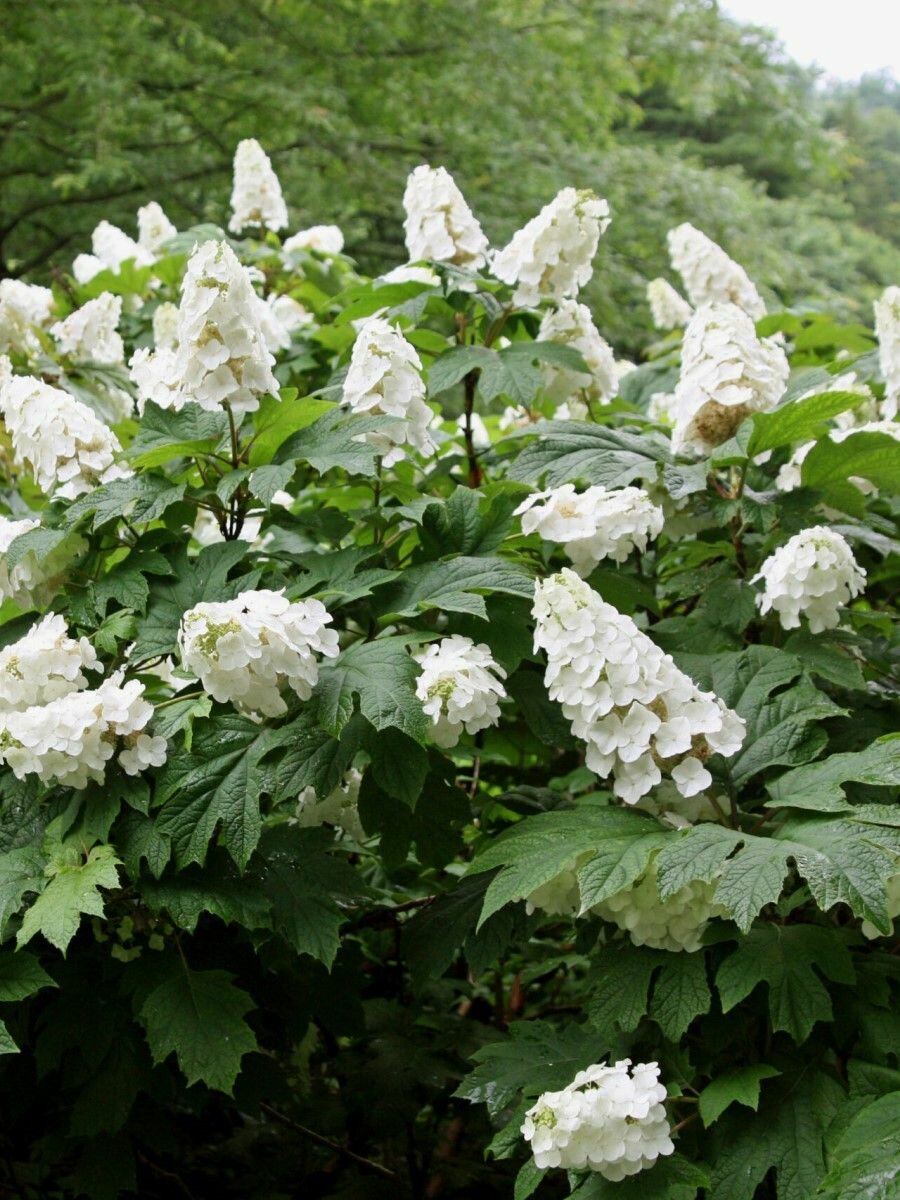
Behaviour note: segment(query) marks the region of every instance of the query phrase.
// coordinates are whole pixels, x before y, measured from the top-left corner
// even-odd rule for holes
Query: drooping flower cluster
[[[721,247],[706,235],[689,223],[685,223],[669,231],[667,241],[670,259],[674,268],[681,276],[690,302],[695,307],[721,303],[730,303],[738,306],[753,319],[758,319],[766,314],[765,304],[743,267],[729,257]]]
[[[73,263],[72,270],[76,280],[81,284],[87,283],[103,270],[118,272],[125,261],[133,261],[137,267],[151,265],[154,257],[150,251],[130,237],[125,231],[103,219],[92,232],[92,254],[78,254]]]
[[[350,837],[357,842],[365,840],[366,835],[359,816],[358,801],[362,778],[362,772],[355,768],[350,768],[339,785],[324,800],[319,800],[313,787],[305,787],[298,796],[295,818],[297,824],[302,827],[316,827],[325,823],[340,828]]]
[[[302,250],[314,251],[323,254],[335,255],[340,253],[344,246],[344,238],[342,230],[337,225],[317,225],[306,229],[299,231],[287,238],[283,244],[283,249],[289,253]]]
[[[177,235],[177,230],[158,203],[153,201],[137,209],[138,244],[154,257],[158,257],[165,244]]]
[[[30,353],[38,349],[40,344],[33,329],[45,327],[49,323],[54,305],[54,298],[51,289],[31,284],[15,279],[8,278],[0,280],[0,352],[12,351],[22,353]]]
[[[658,1157],[672,1154],[674,1149],[664,1103],[668,1091],[659,1081],[659,1068],[656,1062],[637,1064],[631,1069],[631,1059],[623,1059],[610,1066],[603,1063],[591,1066],[577,1074],[571,1084],[561,1091],[544,1093],[525,1115],[521,1133],[530,1144],[536,1166],[541,1169],[558,1167],[569,1170],[591,1169],[611,1181],[617,1182],[654,1165]]]
[[[522,530],[526,535],[536,532],[546,541],[561,543],[579,575],[586,576],[605,558],[622,563],[634,549],[645,551],[649,541],[656,538],[663,529],[664,517],[662,509],[653,504],[646,492],[634,486],[612,491],[596,484],[579,495],[572,483],[532,494],[515,511],[515,515],[522,515]]]
[[[124,362],[124,344],[117,329],[122,311],[122,297],[105,292],[53,325],[50,331],[56,341],[60,352],[77,360],[87,360],[102,364],[116,364]]]
[[[387,468],[405,457],[404,447],[410,446],[425,456],[431,456],[437,448],[428,430],[436,418],[425,402],[425,385],[421,375],[422,365],[416,350],[392,324],[380,318],[373,318],[364,324],[355,342],[343,389],[343,401],[355,413],[368,416],[384,415],[395,419],[385,430],[370,431],[359,438],[377,448]]]
[[[144,698],[144,685],[135,679],[123,683],[123,672],[118,672],[94,689],[72,692],[48,703],[0,713],[0,759],[20,779],[34,773],[45,783],[56,782],[76,789],[85,787],[90,781],[102,782],[107,764],[119,750],[117,760],[127,774],[135,775],[147,767],[163,765],[166,757],[166,740],[143,732],[155,710]]]
[[[713,780],[703,763],[712,754],[735,755],[743,742],[745,722],[712,693],[703,692],[628,617],[618,613],[569,568],[536,584],[533,612],[536,622],[534,645],[548,655],[545,682],[551,699],[559,701],[575,736],[587,742],[586,766],[602,778],[613,775],[613,793],[631,805],[658,783],[665,773],[687,797],[707,788]]]
[[[774,609],[784,630],[798,628],[801,615],[806,616],[811,633],[819,633],[837,626],[840,620],[840,608],[865,589],[866,573],[857,563],[849,545],[842,535],[824,526],[816,526],[799,532],[766,559],[752,582],[764,581],[764,591],[756,597],[762,615]]]
[[[498,723],[500,716],[499,701],[507,695],[501,681],[507,674],[493,659],[489,647],[460,635],[453,635],[432,644],[416,658],[422,669],[416,687],[416,694],[432,723],[431,737],[438,746],[448,748],[456,745],[463,731],[473,734]]]
[[[247,272],[226,242],[209,241],[197,246],[190,257],[182,289],[175,349],[137,350],[131,360],[131,374],[142,401],[151,400],[163,407],[180,409],[190,401],[211,412],[227,403],[237,416],[258,409],[260,395],[278,392],[278,384],[271,370],[274,362],[260,324],[259,301]]]
[[[891,923],[900,917],[900,870],[888,879],[886,889],[886,903],[888,919]],[[861,925],[861,933],[869,940],[884,936],[882,932],[870,921],[864,920]]]
[[[413,170],[408,178],[403,198],[405,239],[410,261],[429,260],[448,263],[477,270],[487,262],[488,241],[450,173],[443,167],[434,168],[423,164]]]
[[[684,336],[681,369],[674,400],[675,422],[672,438],[673,448],[680,453],[705,454],[728,439],[751,412],[764,412],[774,408],[784,393],[789,373],[789,365],[783,349],[772,339],[758,339],[752,321],[743,310],[732,304],[712,304],[699,309],[691,319]]]
[[[28,518],[16,520],[0,515],[0,599],[11,599],[21,607],[25,608],[33,606],[36,593],[45,579],[34,556],[27,556],[26,559],[9,568],[7,553],[13,541],[24,534],[40,526],[40,520]]]
[[[588,369],[586,373],[545,362],[541,366],[545,389],[549,397],[557,403],[569,401],[576,395],[586,404],[593,402],[604,405],[616,396],[618,389],[618,378],[614,356],[611,348],[597,330],[588,307],[572,299],[563,299],[556,309],[548,311],[543,318],[539,329],[538,340],[569,346],[582,355]]]
[[[65,392],[29,376],[15,376],[0,389],[0,406],[13,446],[17,463],[30,466],[37,485],[47,494],[72,499],[102,483],[129,477],[132,472],[114,461],[121,447],[113,432],[86,406]]]
[[[557,301],[576,295],[591,277],[599,239],[610,223],[608,203],[589,191],[578,191],[570,187],[564,189],[513,237],[506,247],[494,254],[491,265],[494,276],[515,287],[514,304],[533,307],[546,297]]]
[[[874,302],[875,330],[879,345],[879,361],[885,384],[885,395],[883,405],[883,417],[887,420],[895,420],[900,404],[900,286],[892,286],[887,288],[879,299]]]
[[[591,911],[627,932],[633,945],[677,952],[695,952],[701,948],[703,935],[711,918],[728,916],[727,910],[714,901],[716,884],[697,881],[689,883],[665,899],[660,898],[655,860],[639,882],[595,905]]]
[[[832,392],[847,392],[864,397],[864,401],[854,407],[836,415],[833,419],[834,428],[828,433],[832,440],[839,441],[853,432],[881,431],[896,436],[900,433],[900,426],[890,422],[880,422],[876,420],[878,411],[874,396],[868,385],[858,380],[855,372],[851,371],[835,376],[827,386],[815,388],[797,398],[802,400],[814,395]],[[779,490],[790,491],[800,487],[803,462],[816,443],[812,440],[802,443],[794,448],[790,458],[779,470],[775,483]],[[867,481],[853,479],[865,491],[875,490]]]
[[[295,333],[313,322],[312,314],[299,302],[290,296],[272,293],[264,300],[258,297],[257,309],[261,328],[266,346],[269,352],[273,354],[290,347]]]
[[[654,325],[658,329],[666,332],[686,326],[693,314],[692,306],[662,277],[648,281],[646,292]]]
[[[257,140],[251,138],[240,141],[234,155],[231,203],[232,213],[228,227],[231,232],[238,234],[247,228],[263,228],[275,231],[285,228],[288,223],[288,215],[279,180],[267,155]]]
[[[281,691],[287,685],[303,700],[308,700],[318,680],[319,663],[316,654],[334,658],[338,652],[338,634],[327,627],[332,619],[320,601],[313,599],[292,603],[278,590],[246,591],[230,601],[200,603],[183,614],[178,639],[182,666],[199,678],[205,690],[221,703],[232,702],[240,711],[278,717],[287,710]]]
[[[69,637],[64,617],[50,613],[44,617],[23,637],[0,650],[0,711],[42,705],[87,687],[89,683],[82,670],[100,670],[95,650],[86,638],[74,639]]]

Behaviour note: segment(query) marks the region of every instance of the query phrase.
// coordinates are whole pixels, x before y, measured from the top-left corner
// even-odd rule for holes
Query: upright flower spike
[[[138,243],[145,251],[158,258],[164,245],[177,235],[177,230],[158,203],[153,201],[137,209]]]
[[[473,734],[497,724],[500,718],[499,701],[507,695],[501,681],[507,674],[494,660],[488,646],[475,643],[467,637],[453,635],[430,645],[417,659],[422,670],[416,685],[416,694],[432,723],[431,736],[437,745],[448,748],[456,745],[463,731]]]
[[[124,345],[117,328],[122,313],[122,297],[104,292],[52,326],[50,331],[57,343],[60,352],[77,360],[113,365],[124,362]]]
[[[124,262],[131,260],[139,267],[150,265],[153,261],[153,255],[120,228],[103,219],[95,228],[92,234],[92,254],[82,254],[77,256],[73,263],[73,273],[77,281],[82,284],[88,282],[103,269],[118,272]]]
[[[283,245],[283,250],[289,253],[304,250],[314,251],[322,254],[333,255],[341,253],[344,247],[344,236],[342,231],[337,225],[317,225],[297,232],[286,239]]]
[[[618,612],[568,568],[536,584],[533,614],[536,621],[534,647],[547,653],[545,682],[550,698],[559,702],[575,736],[587,742],[586,766],[602,778],[613,776],[613,793],[629,805],[635,803],[667,775],[683,796],[691,796],[707,788],[713,781],[704,764],[711,754],[733,755],[740,749],[746,729],[743,720],[711,692],[704,692],[626,616]]]
[[[114,460],[122,448],[112,431],[86,406],[67,393],[31,377],[15,376],[0,391],[0,406],[12,443],[17,462],[31,467],[35,482],[45,494],[72,499],[100,484],[131,476],[132,472]]]
[[[602,561],[608,558],[623,563],[634,549],[645,551],[649,541],[656,538],[663,529],[664,517],[663,510],[653,504],[646,492],[634,487],[612,490],[596,484],[579,495],[573,484],[564,484],[557,488],[532,494],[514,512],[522,517],[523,534],[537,532],[546,541],[561,543],[579,575],[586,576]]]
[[[535,306],[545,297],[556,301],[575,296],[591,277],[599,239],[610,223],[608,203],[589,191],[578,191],[570,187],[564,189],[513,237],[507,246],[494,254],[491,265],[492,272],[500,280],[515,287],[514,302],[521,306]]]
[[[646,294],[655,327],[660,330],[666,332],[686,326],[694,312],[691,306],[664,278],[655,278],[647,284]]]
[[[764,581],[764,590],[756,599],[762,615],[774,609],[783,628],[791,629],[799,627],[801,615],[806,617],[813,634],[837,627],[840,621],[840,608],[865,589],[866,573],[856,562],[849,544],[839,533],[824,526],[816,526],[798,533],[765,560],[760,570],[751,582]]]
[[[449,263],[474,270],[480,269],[487,261],[489,245],[486,237],[450,173],[444,168],[419,165],[408,177],[403,199],[406,216],[404,223],[406,244],[410,261],[428,260]]]
[[[543,317],[537,340],[568,346],[580,353],[587,367],[587,373],[544,362],[541,366],[545,389],[549,397],[557,404],[569,402],[575,397],[586,405],[593,403],[604,405],[609,403],[618,393],[618,378],[613,351],[597,330],[588,307],[572,299],[562,299],[556,309],[549,310]]]
[[[437,447],[428,430],[436,418],[425,402],[426,388],[421,374],[422,366],[416,350],[392,324],[380,318],[372,318],[364,324],[355,342],[343,390],[343,401],[354,413],[371,416],[383,415],[396,419],[383,431],[373,431],[360,436],[376,448],[387,467],[405,458],[405,447],[410,446],[425,456],[431,456]]]
[[[275,231],[285,228],[288,223],[288,215],[279,180],[266,153],[257,140],[251,138],[243,140],[238,144],[234,157],[233,184],[231,199],[232,215],[229,222],[229,231],[237,234],[248,228],[263,228]]]
[[[237,416],[258,409],[260,396],[278,392],[278,384],[270,368],[275,364],[260,323],[260,302],[246,270],[225,242],[208,241],[194,248],[183,283],[177,330],[177,347],[173,350],[161,349],[154,353],[140,348],[131,359],[131,374],[142,402],[152,400],[163,407],[179,409],[190,401],[209,411],[215,411],[227,403]]]
[[[667,238],[670,259],[674,268],[682,278],[689,300],[694,307],[722,303],[736,304],[755,320],[765,315],[765,304],[743,267],[729,257],[721,247],[706,235],[689,223],[685,223],[669,231]]]
[[[730,437],[750,413],[774,409],[784,393],[790,368],[784,351],[774,339],[758,339],[752,319],[735,304],[713,304],[697,309],[684,334],[680,375],[673,404],[675,421],[672,438],[675,452],[700,455],[708,453]]]
[[[338,653],[338,634],[327,627],[333,620],[321,603],[314,599],[292,603],[280,592],[263,590],[242,592],[235,600],[199,603],[183,615],[177,642],[184,669],[198,676],[205,690],[221,703],[231,702],[242,711],[277,717],[287,710],[281,691],[288,685],[302,700],[309,699],[318,680],[318,654],[334,658]]]
[[[659,1081],[659,1067],[655,1062],[638,1064],[631,1068],[631,1059],[623,1059],[611,1066],[601,1063],[579,1072],[563,1091],[544,1093],[526,1113],[521,1129],[522,1136],[530,1143],[536,1167],[595,1171],[608,1180],[618,1182],[654,1165],[659,1157],[672,1154],[674,1149],[664,1103],[668,1091]]]
[[[900,399],[900,286],[892,286],[887,288],[879,299],[874,302],[875,330],[879,345],[879,362],[885,382],[885,395],[883,404],[882,415],[885,420],[894,420],[897,416]]]

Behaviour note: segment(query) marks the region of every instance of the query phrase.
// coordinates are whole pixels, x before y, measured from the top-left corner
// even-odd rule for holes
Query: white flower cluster
[[[92,234],[92,254],[78,254],[73,263],[73,274],[78,283],[85,284],[102,271],[107,270],[118,272],[124,262],[131,260],[139,267],[150,265],[153,261],[153,254],[146,248],[135,241],[121,229],[107,221],[103,220],[97,225]]]
[[[437,745],[448,748],[456,745],[463,731],[473,734],[498,723],[500,716],[499,701],[507,695],[501,681],[507,674],[493,659],[489,647],[460,635],[452,635],[432,644],[416,658],[422,670],[416,685],[416,694],[432,724],[431,735]]]
[[[515,515],[522,515],[522,530],[526,535],[536,532],[546,541],[561,543],[579,575],[586,576],[605,558],[622,563],[634,549],[645,551],[649,541],[656,538],[663,529],[664,517],[662,509],[653,504],[646,492],[633,486],[611,491],[597,484],[578,495],[573,484],[564,484],[557,488],[532,494],[515,511]]]
[[[892,286],[887,288],[879,299],[874,302],[875,330],[879,345],[879,361],[885,384],[885,393],[882,416],[887,420],[895,420],[900,404],[900,286]]]
[[[157,349],[176,350],[178,343],[179,309],[177,305],[167,301],[160,304],[153,313],[152,324],[154,343]]]
[[[20,779],[34,773],[45,783],[55,782],[77,789],[85,787],[90,781],[102,782],[107,764],[122,744],[117,761],[127,774],[135,775],[148,766],[161,766],[166,758],[166,740],[143,732],[155,710],[144,698],[144,685],[135,679],[124,683],[122,672],[118,672],[94,689],[72,692],[48,703],[0,713],[0,759]]]
[[[151,400],[161,406],[178,410],[191,401],[213,412],[228,403],[236,416],[258,409],[260,395],[278,392],[278,384],[271,370],[274,362],[261,327],[259,309],[263,303],[254,291],[248,274],[226,242],[208,241],[197,246],[190,257],[182,289],[175,348],[137,349],[130,362],[131,374],[142,402]]]
[[[285,228],[288,223],[288,215],[280,184],[269,158],[257,140],[246,139],[239,142],[235,152],[233,166],[233,187],[231,197],[232,214],[228,227],[231,232],[238,234],[250,227],[261,227],[275,231]]]
[[[591,911],[627,932],[634,945],[677,952],[695,952],[701,948],[703,934],[711,918],[727,916],[729,911],[715,902],[715,883],[691,882],[663,900],[658,891],[656,867],[654,862],[638,883],[595,905]]]
[[[429,260],[448,263],[477,270],[487,262],[488,241],[451,175],[444,167],[433,168],[427,165],[421,165],[412,171],[408,178],[403,198],[405,239],[410,261]]]
[[[302,250],[314,251],[323,254],[335,255],[340,253],[344,246],[344,238],[342,230],[337,225],[317,225],[306,229],[299,231],[287,238],[283,244],[283,250],[289,253]]]
[[[721,247],[706,235],[689,223],[685,223],[669,231],[667,238],[670,260],[682,279],[689,299],[694,308],[716,303],[733,303],[754,319],[758,319],[765,315],[765,305],[758,291],[741,266],[729,257]]]
[[[115,462],[115,456],[122,449],[113,432],[87,407],[68,394],[33,377],[17,376],[6,383],[0,391],[0,406],[18,463],[30,465],[36,483],[45,493],[72,499],[102,483],[131,476],[131,471]]]
[[[280,691],[287,684],[303,700],[309,699],[318,679],[318,654],[334,658],[338,653],[338,634],[325,627],[333,620],[322,604],[314,599],[291,603],[280,591],[262,590],[244,592],[231,601],[203,602],[188,610],[182,618],[178,639],[182,666],[200,679],[202,685],[219,703],[231,702],[240,710],[272,717],[282,715],[287,707]]]
[[[615,359],[611,348],[598,331],[587,306],[572,299],[563,299],[555,310],[548,311],[542,320],[537,339],[568,346],[582,355],[588,369],[586,373],[544,362],[541,366],[545,389],[549,397],[557,403],[568,401],[578,393],[583,403],[596,402],[602,405],[614,398],[618,390],[618,380]]]
[[[545,297],[558,301],[566,297],[575,296],[591,277],[599,239],[610,223],[608,203],[589,191],[578,191],[570,187],[564,189],[513,237],[506,247],[494,254],[491,265],[492,272],[500,280],[516,287],[514,302],[518,305],[535,306]]]
[[[0,650],[0,711],[42,705],[87,687],[89,682],[82,673],[83,669],[100,670],[95,650],[86,638],[74,639],[69,637],[64,617],[48,613],[24,637]]]
[[[102,364],[116,364],[124,362],[124,344],[117,329],[122,310],[122,297],[104,292],[52,326],[50,332],[56,340],[59,352],[78,360],[87,360]]]
[[[295,333],[313,322],[313,316],[302,304],[289,295],[271,293],[265,300],[257,297],[257,308],[261,329],[267,350],[272,354],[290,347]]]
[[[600,1063],[580,1072],[563,1091],[544,1093],[526,1114],[520,1131],[530,1144],[536,1166],[540,1169],[559,1167],[569,1170],[589,1168],[615,1183],[654,1165],[658,1157],[672,1154],[674,1149],[664,1103],[668,1091],[659,1081],[659,1068],[656,1062],[636,1064],[631,1070],[631,1059],[623,1059],[610,1066]]]
[[[835,416],[833,420],[834,428],[828,433],[831,439],[839,443],[852,432],[885,432],[896,438],[900,433],[900,424],[884,421],[877,421],[877,405],[871,389],[864,383],[858,380],[855,372],[850,371],[837,376],[826,386],[812,389],[798,398],[802,400],[814,395],[830,392],[849,392],[865,398],[864,402]],[[791,491],[801,486],[802,464],[816,443],[813,439],[795,447],[789,459],[779,470],[775,483],[778,490]],[[875,491],[874,486],[865,480],[853,479],[854,483],[865,491]]]
[[[358,802],[363,773],[355,768],[350,768],[339,785],[325,799],[320,801],[313,787],[305,787],[298,796],[295,818],[297,824],[302,827],[316,827],[325,823],[340,828],[355,841],[360,842],[365,840],[366,835],[359,817]]]
[[[158,203],[153,201],[138,209],[137,215],[138,233],[138,244],[146,251],[157,258],[167,242],[176,236],[177,230]]]
[[[569,568],[536,584],[533,612],[536,622],[534,645],[548,655],[545,682],[551,699],[559,701],[575,736],[587,742],[586,766],[600,777],[614,777],[613,793],[631,805],[660,782],[665,771],[682,795],[690,796],[707,788],[713,780],[703,764],[713,752],[729,756],[739,751],[746,730],[743,720],[712,693],[702,691],[628,617],[618,613]]]
[[[11,351],[22,353],[30,353],[39,349],[40,344],[34,332],[34,327],[44,327],[49,323],[54,305],[54,298],[51,289],[26,283],[16,279],[0,279],[0,352]]]
[[[391,426],[382,431],[366,433],[359,438],[376,447],[386,468],[405,458],[404,446],[411,446],[425,456],[431,456],[437,448],[428,430],[436,418],[425,401],[426,388],[421,373],[422,365],[416,350],[392,324],[380,318],[373,318],[364,324],[355,342],[343,389],[343,401],[355,413],[369,416],[384,415],[395,419]]]
[[[657,329],[666,332],[686,326],[693,314],[692,306],[663,278],[659,277],[648,282],[646,292],[654,325]]]
[[[33,555],[29,555],[22,561],[10,568],[7,560],[7,551],[14,540],[26,533],[40,526],[40,520],[29,518],[15,520],[0,515],[0,599],[11,599],[21,607],[26,608],[33,606],[36,596],[44,581],[45,577]]]
[[[386,284],[396,284],[412,282],[419,283],[428,286],[437,286],[441,283],[439,276],[428,267],[405,264],[394,268],[379,277],[379,282]]]
[[[816,526],[799,532],[766,559],[752,582],[764,581],[764,591],[757,596],[757,602],[763,615],[774,609],[783,629],[799,627],[801,614],[807,617],[811,633],[819,633],[837,626],[840,620],[840,608],[865,589],[866,573],[857,564],[849,545],[842,535],[824,526]]]
[[[789,375],[789,365],[784,351],[775,340],[757,338],[752,320],[742,309],[732,304],[711,304],[697,310],[688,325],[683,341],[681,369],[674,400],[675,420],[672,438],[673,448],[680,453],[705,454],[728,439],[751,412],[771,411],[783,395]]]

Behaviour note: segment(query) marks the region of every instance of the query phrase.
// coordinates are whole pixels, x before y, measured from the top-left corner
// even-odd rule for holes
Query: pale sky
[[[720,0],[720,8],[729,15],[742,21],[774,29],[790,56],[804,65],[818,64],[830,76],[848,80],[858,79],[862,74],[888,68],[900,79],[900,4],[893,0]]]

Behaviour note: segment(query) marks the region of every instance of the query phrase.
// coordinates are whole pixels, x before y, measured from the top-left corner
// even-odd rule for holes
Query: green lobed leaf
[[[177,866],[184,867],[191,863],[204,864],[209,844],[220,828],[222,843],[238,866],[244,869],[258,843],[262,828],[260,802],[262,795],[273,790],[274,768],[261,762],[268,747],[266,728],[238,714],[225,713],[197,723],[191,751],[169,759],[157,777],[156,804],[162,807],[157,818],[157,830],[170,838]]]
[[[211,1088],[231,1093],[245,1054],[257,1049],[256,1038],[244,1018],[255,1007],[247,993],[236,987],[230,974],[222,970],[193,971],[180,961],[169,960],[165,966],[163,979],[146,995],[138,1015],[144,1028],[154,1061],[159,1065],[174,1053],[189,1087],[200,1080]]]
[[[790,807],[832,812],[852,812],[853,806],[846,798],[842,785],[849,782],[858,782],[873,786],[900,787],[900,736],[881,738],[862,751],[832,755],[822,761],[799,767],[782,775],[766,786],[770,795],[769,808]]]
[[[25,946],[38,932],[65,954],[68,946],[78,929],[83,914],[102,917],[104,913],[104,900],[99,889],[117,888],[119,861],[111,844],[92,847],[82,865],[62,869],[53,877],[31,906],[26,910],[17,938],[17,946]]]
[[[504,558],[463,556],[453,559],[407,568],[400,581],[383,596],[384,612],[381,619],[386,622],[400,616],[413,617],[434,608],[473,615],[486,620],[487,614],[482,593],[500,593],[531,599],[534,589],[533,578],[523,566]]]
[[[511,478],[550,487],[577,481],[590,485],[599,484],[609,487],[625,486],[637,478],[656,480],[658,464],[668,462],[668,447],[657,435],[643,434],[575,421],[543,423],[535,427],[536,439],[521,450],[512,462],[509,473]]]
[[[405,637],[383,637],[372,641],[354,643],[333,660],[322,662],[318,685],[314,694],[319,721],[330,734],[338,736],[352,717],[354,697],[358,695],[361,713],[378,731],[393,726],[418,741],[424,740],[429,723],[415,694],[419,668],[409,653]]]
[[[834,930],[812,925],[775,926],[767,925],[753,928],[735,950],[720,966],[716,978],[723,1012],[728,1012],[749,995],[760,982],[768,985],[770,1015],[773,1029],[786,1031],[798,1044],[806,1040],[816,1022],[833,1020],[832,1000],[818,973],[835,983],[852,985],[856,978],[849,951]]]
[[[710,1127],[732,1104],[737,1103],[756,1111],[759,1104],[761,1083],[767,1079],[777,1077],[780,1073],[777,1069],[766,1064],[757,1063],[723,1072],[704,1088],[699,1097],[699,1111],[705,1127]]]
[[[826,436],[830,428],[830,420],[839,414],[862,404],[866,397],[858,393],[842,391],[824,391],[799,399],[791,400],[769,413],[753,413],[752,422],[753,428],[748,447],[748,454],[752,457],[762,452],[813,440]]]

